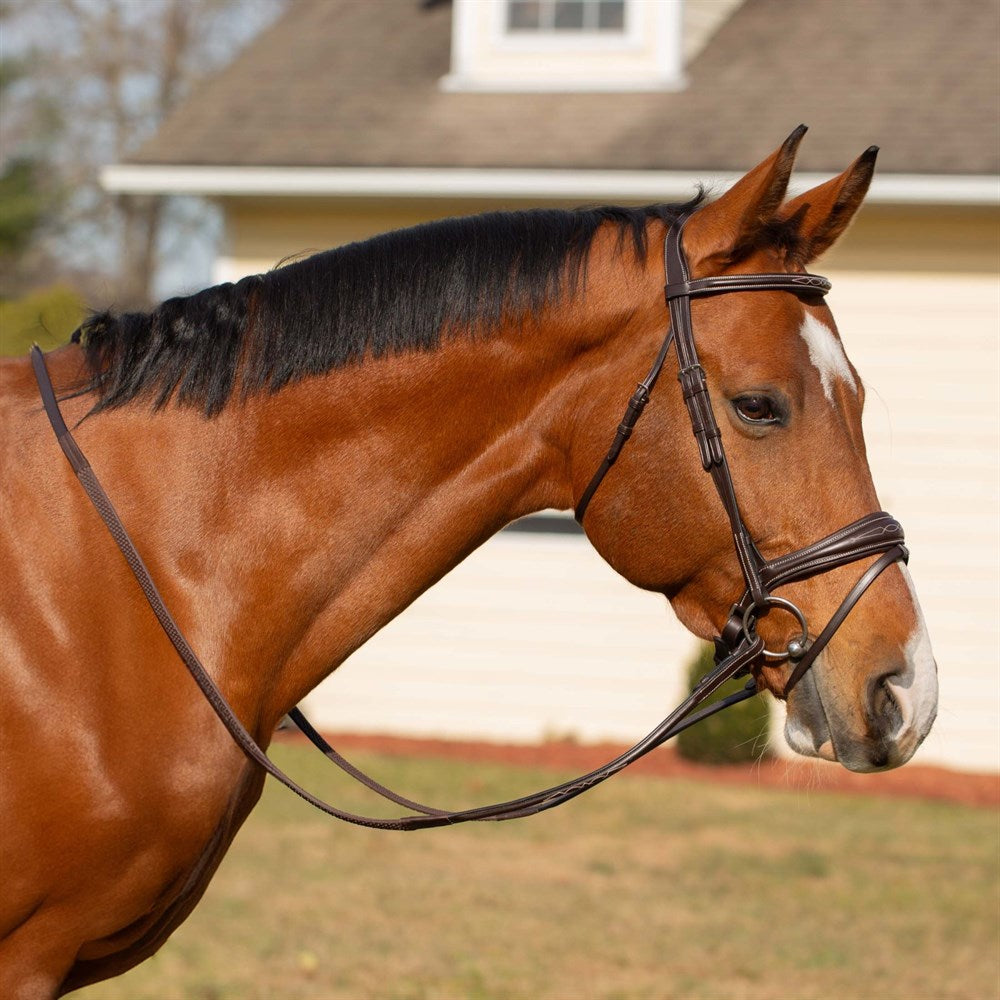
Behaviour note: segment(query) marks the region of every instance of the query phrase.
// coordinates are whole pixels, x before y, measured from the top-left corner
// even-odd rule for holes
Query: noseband
[[[708,277],[692,280],[682,245],[683,216],[669,229],[664,244],[665,296],[671,323],[651,370],[633,393],[609,451],[581,497],[574,514],[581,523],[593,496],[621,452],[651,396],[672,344],[676,347],[679,370],[678,377],[704,469],[711,476],[727,516],[745,585],[743,596],[731,607],[728,619],[715,640],[716,662],[721,668],[731,657],[757,643],[757,621],[777,608],[795,617],[800,631],[783,652],[768,650],[760,642],[759,657],[764,660],[789,661],[795,664],[783,690],[786,696],[810,667],[866,589],[892,563],[909,559],[901,526],[887,512],[875,512],[802,549],[769,561],[762,558],[743,520],[736,497],[735,489],[695,344],[690,303],[693,297],[739,292],[786,291],[802,296],[824,296],[832,287],[828,279],[815,274],[765,273]],[[866,570],[820,634],[811,640],[806,617],[792,601],[772,595],[773,589],[879,553],[880,557]]]
[[[581,498],[575,514],[582,521],[589,502],[629,437],[658,379],[672,343],[676,343],[680,381],[705,470],[711,474],[727,514],[746,587],[716,642],[716,667],[697,684],[693,692],[641,741],[606,765],[578,778],[511,801],[452,812],[423,805],[389,790],[348,762],[314,729],[296,707],[288,715],[327,758],[378,795],[416,813],[391,820],[348,813],[323,801],[278,768],[246,729],[177,626],[112,503],[66,425],[59,408],[42,352],[35,345],[30,356],[43,403],[54,433],[70,465],[125,558],[158,621],[213,710],[246,756],[306,801],[327,814],[358,825],[380,829],[411,830],[475,821],[516,819],[550,809],[599,784],[688,727],[756,692],[756,680],[750,679],[743,690],[703,707],[698,707],[729,679],[743,675],[765,658],[796,661],[785,688],[788,693],[818,656],[865,590],[884,569],[907,556],[901,526],[885,512],[874,513],[805,548],[767,562],[760,555],[742,519],[693,337],[689,299],[696,296],[736,292],[776,290],[823,296],[831,286],[825,278],[807,274],[757,274],[690,279],[681,244],[682,218],[669,231],[665,245],[666,297],[672,324],[653,366],[632,397],[611,448]],[[771,594],[772,589],[878,553],[821,633],[811,643],[805,617],[793,603]],[[755,627],[761,616],[779,608],[794,615],[802,632],[782,653],[767,650]]]

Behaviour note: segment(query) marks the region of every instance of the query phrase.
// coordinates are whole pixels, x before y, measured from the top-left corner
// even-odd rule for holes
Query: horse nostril
[[[872,685],[870,699],[870,708],[873,721],[878,729],[891,734],[898,732],[904,724],[903,713],[889,682],[896,676],[891,674],[886,674],[876,679]]]

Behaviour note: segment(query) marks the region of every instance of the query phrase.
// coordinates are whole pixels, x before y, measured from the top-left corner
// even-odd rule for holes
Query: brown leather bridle
[[[783,691],[786,696],[807,671],[868,586],[893,562],[909,559],[901,525],[890,515],[881,511],[866,516],[807,547],[766,562],[760,554],[742,518],[718,426],[695,345],[690,303],[693,297],[740,292],[787,291],[802,296],[825,296],[832,286],[827,278],[809,273],[768,273],[725,275],[691,280],[682,244],[683,227],[689,216],[683,216],[669,229],[664,243],[665,296],[672,323],[653,365],[631,397],[610,449],[580,498],[574,515],[581,523],[594,494],[619,455],[650,398],[673,342],[676,346],[680,383],[704,470],[711,475],[729,521],[736,553],[746,586],[743,596],[731,607],[729,619],[715,640],[718,666],[755,638],[757,621],[773,609],[781,609],[796,617],[801,633],[784,651],[759,650],[763,659],[796,663]],[[881,552],[881,557],[866,571],[816,639],[810,643],[806,617],[794,603],[770,593],[773,589]]]
[[[45,411],[65,456],[128,563],[158,621],[216,714],[247,757],[312,805],[332,816],[361,826],[408,831],[472,821],[516,819],[555,807],[600,783],[698,721],[756,693],[756,681],[751,679],[742,691],[699,708],[727,680],[747,673],[765,658],[796,661],[785,692],[804,675],[866,589],[891,563],[908,558],[900,525],[885,512],[871,514],[805,548],[768,562],[761,557],[742,519],[693,337],[689,299],[702,295],[771,290],[823,296],[831,286],[825,278],[808,274],[756,274],[690,279],[681,244],[682,218],[669,230],[665,243],[666,298],[672,323],[651,370],[633,394],[611,448],[580,500],[575,513],[581,522],[592,497],[628,439],[650,396],[673,342],[677,348],[680,381],[705,470],[711,474],[728,517],[746,588],[716,641],[718,665],[697,684],[693,692],[639,743],[607,764],[572,781],[502,803],[459,811],[439,810],[405,798],[368,777],[333,749],[296,708],[289,713],[292,720],[330,760],[377,794],[415,813],[395,819],[368,818],[341,810],[316,797],[275,766],[240,721],[180,631],[111,502],[62,417],[41,350],[35,345],[30,354]],[[821,633],[810,643],[805,617],[795,605],[770,593],[775,588],[878,553],[882,554],[862,575]],[[792,613],[800,623],[801,635],[783,653],[767,650],[755,627],[758,619],[777,607]]]

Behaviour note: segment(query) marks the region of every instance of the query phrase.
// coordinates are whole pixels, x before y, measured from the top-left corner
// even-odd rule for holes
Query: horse
[[[667,327],[662,251],[671,232],[679,235],[693,278],[775,272],[796,277],[842,235],[864,199],[875,166],[874,146],[838,176],[794,198],[786,192],[802,128],[721,196],[680,205],[521,211],[443,220],[328,251],[260,275],[164,302],[148,313],[99,313],[46,361],[68,423],[106,488],[170,610],[243,726],[264,749],[281,718],[353,651],[505,524],[534,511],[577,507],[605,453],[626,393],[655,356]],[[261,792],[265,773],[236,746],[192,681],[62,455],[42,409],[31,367],[23,358],[2,361],[0,452],[3,456],[2,661],[4,890],[0,899],[0,994],[22,1000],[49,998],[123,972],[154,953],[192,910]],[[863,388],[823,298],[781,289],[696,297],[690,307],[701,361],[743,520],[764,558],[806,545],[879,508],[862,437]],[[663,386],[589,502],[583,528],[600,555],[634,585],[664,595],[683,625],[703,638],[720,632],[744,583],[730,525],[691,441],[682,394]],[[794,687],[787,688],[791,661],[755,658],[754,685],[788,700],[787,738],[794,750],[864,772],[899,766],[921,745],[937,710],[937,667],[906,566],[892,562]],[[855,580],[856,568],[837,566],[782,589],[811,622],[828,621]],[[794,616],[766,615],[757,627],[770,649],[787,646],[799,632]]]

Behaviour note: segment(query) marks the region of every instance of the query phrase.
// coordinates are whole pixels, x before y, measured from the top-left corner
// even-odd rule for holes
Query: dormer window
[[[568,92],[676,90],[682,86],[682,0],[468,0],[453,0],[452,54],[451,71],[441,82],[442,89],[460,91],[564,91]]]
[[[511,33],[522,32],[620,32],[624,31],[625,15],[625,0],[507,0],[507,31]]]

